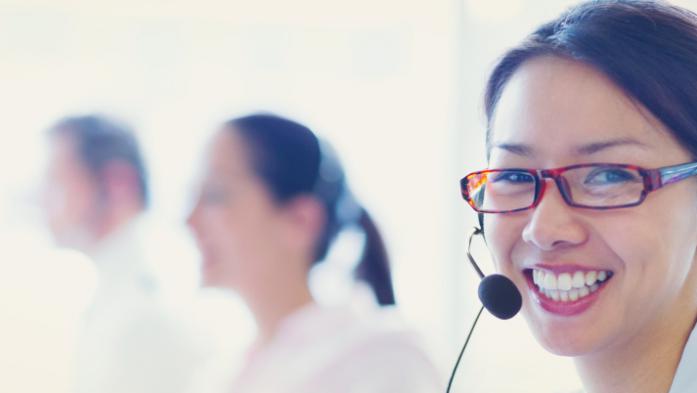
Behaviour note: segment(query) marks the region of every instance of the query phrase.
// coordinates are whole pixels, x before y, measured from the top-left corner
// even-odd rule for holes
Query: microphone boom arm
[[[469,341],[473,333],[477,323],[483,311],[484,307],[485,306],[481,306],[471,327],[468,333],[467,337],[463,346],[459,354],[452,372],[447,386],[446,393],[450,393],[453,381],[462,358]]]
[[[471,265],[475,270],[481,279],[482,279],[486,276],[484,274],[474,259],[470,252],[472,240],[473,240],[474,236],[482,233],[481,229],[477,227],[475,227],[469,238],[468,245],[466,252],[466,254]]]

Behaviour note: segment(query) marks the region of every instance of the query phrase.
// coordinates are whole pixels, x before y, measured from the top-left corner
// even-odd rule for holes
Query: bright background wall
[[[376,217],[387,238],[399,301],[408,320],[424,333],[447,374],[478,304],[475,293],[476,278],[464,261],[464,244],[475,217],[459,198],[458,180],[464,173],[484,166],[481,98],[484,82],[496,57],[540,23],[556,15],[574,1],[474,0],[296,0],[218,1],[146,0],[98,1],[75,0],[0,0],[0,228],[0,325],[0,391],[58,391],[68,383],[70,370],[64,361],[93,281],[89,265],[70,253],[53,250],[41,226],[34,195],[42,168],[45,127],[65,114],[99,111],[122,117],[138,128],[151,170],[154,195],[152,217],[173,230],[187,257],[163,256],[163,271],[175,279],[174,293],[191,294],[195,280],[195,253],[182,222],[192,199],[191,186],[205,140],[221,120],[255,109],[271,110],[298,119],[332,141],[342,157],[356,193]],[[460,392],[568,391],[578,385],[569,362],[546,354],[533,342],[520,318],[503,323],[485,316],[458,377]],[[197,302],[221,339],[242,347],[252,334],[248,318],[235,299],[211,293]],[[479,258],[486,261],[486,251],[478,245]],[[694,9],[695,1],[681,1]]]

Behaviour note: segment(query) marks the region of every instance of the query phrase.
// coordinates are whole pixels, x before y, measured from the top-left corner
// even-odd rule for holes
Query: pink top
[[[393,310],[379,309],[361,312],[351,307],[327,307],[314,304],[305,307],[286,319],[276,337],[264,347],[250,349],[247,363],[233,383],[231,393],[393,393],[440,392],[444,382],[419,342],[419,337],[413,332],[406,330]]]

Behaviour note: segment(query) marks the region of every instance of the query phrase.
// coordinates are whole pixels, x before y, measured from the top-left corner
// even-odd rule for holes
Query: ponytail
[[[371,287],[379,306],[388,306],[396,304],[395,299],[387,251],[381,234],[370,214],[364,209],[356,199],[348,186],[343,168],[333,148],[326,141],[319,141],[321,161],[317,181],[313,192],[318,199],[324,202],[328,213],[327,221],[323,235],[318,243],[317,263],[325,258],[332,242],[341,231],[349,227],[356,226],[364,233],[364,241],[362,253],[353,274],[355,279],[365,282]]]
[[[374,221],[367,211],[363,210],[358,222],[358,224],[365,234],[364,246],[360,261],[355,269],[355,277],[369,284],[373,291],[379,305],[384,306],[395,305],[395,297],[391,277],[391,273],[386,248],[382,237]]]

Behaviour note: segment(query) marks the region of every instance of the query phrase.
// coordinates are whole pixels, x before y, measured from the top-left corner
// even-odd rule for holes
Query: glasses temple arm
[[[685,164],[662,168],[657,171],[659,175],[657,180],[661,183],[658,184],[654,184],[654,189],[673,183],[674,183],[691,176],[697,175],[697,163],[694,162],[692,163]]]

